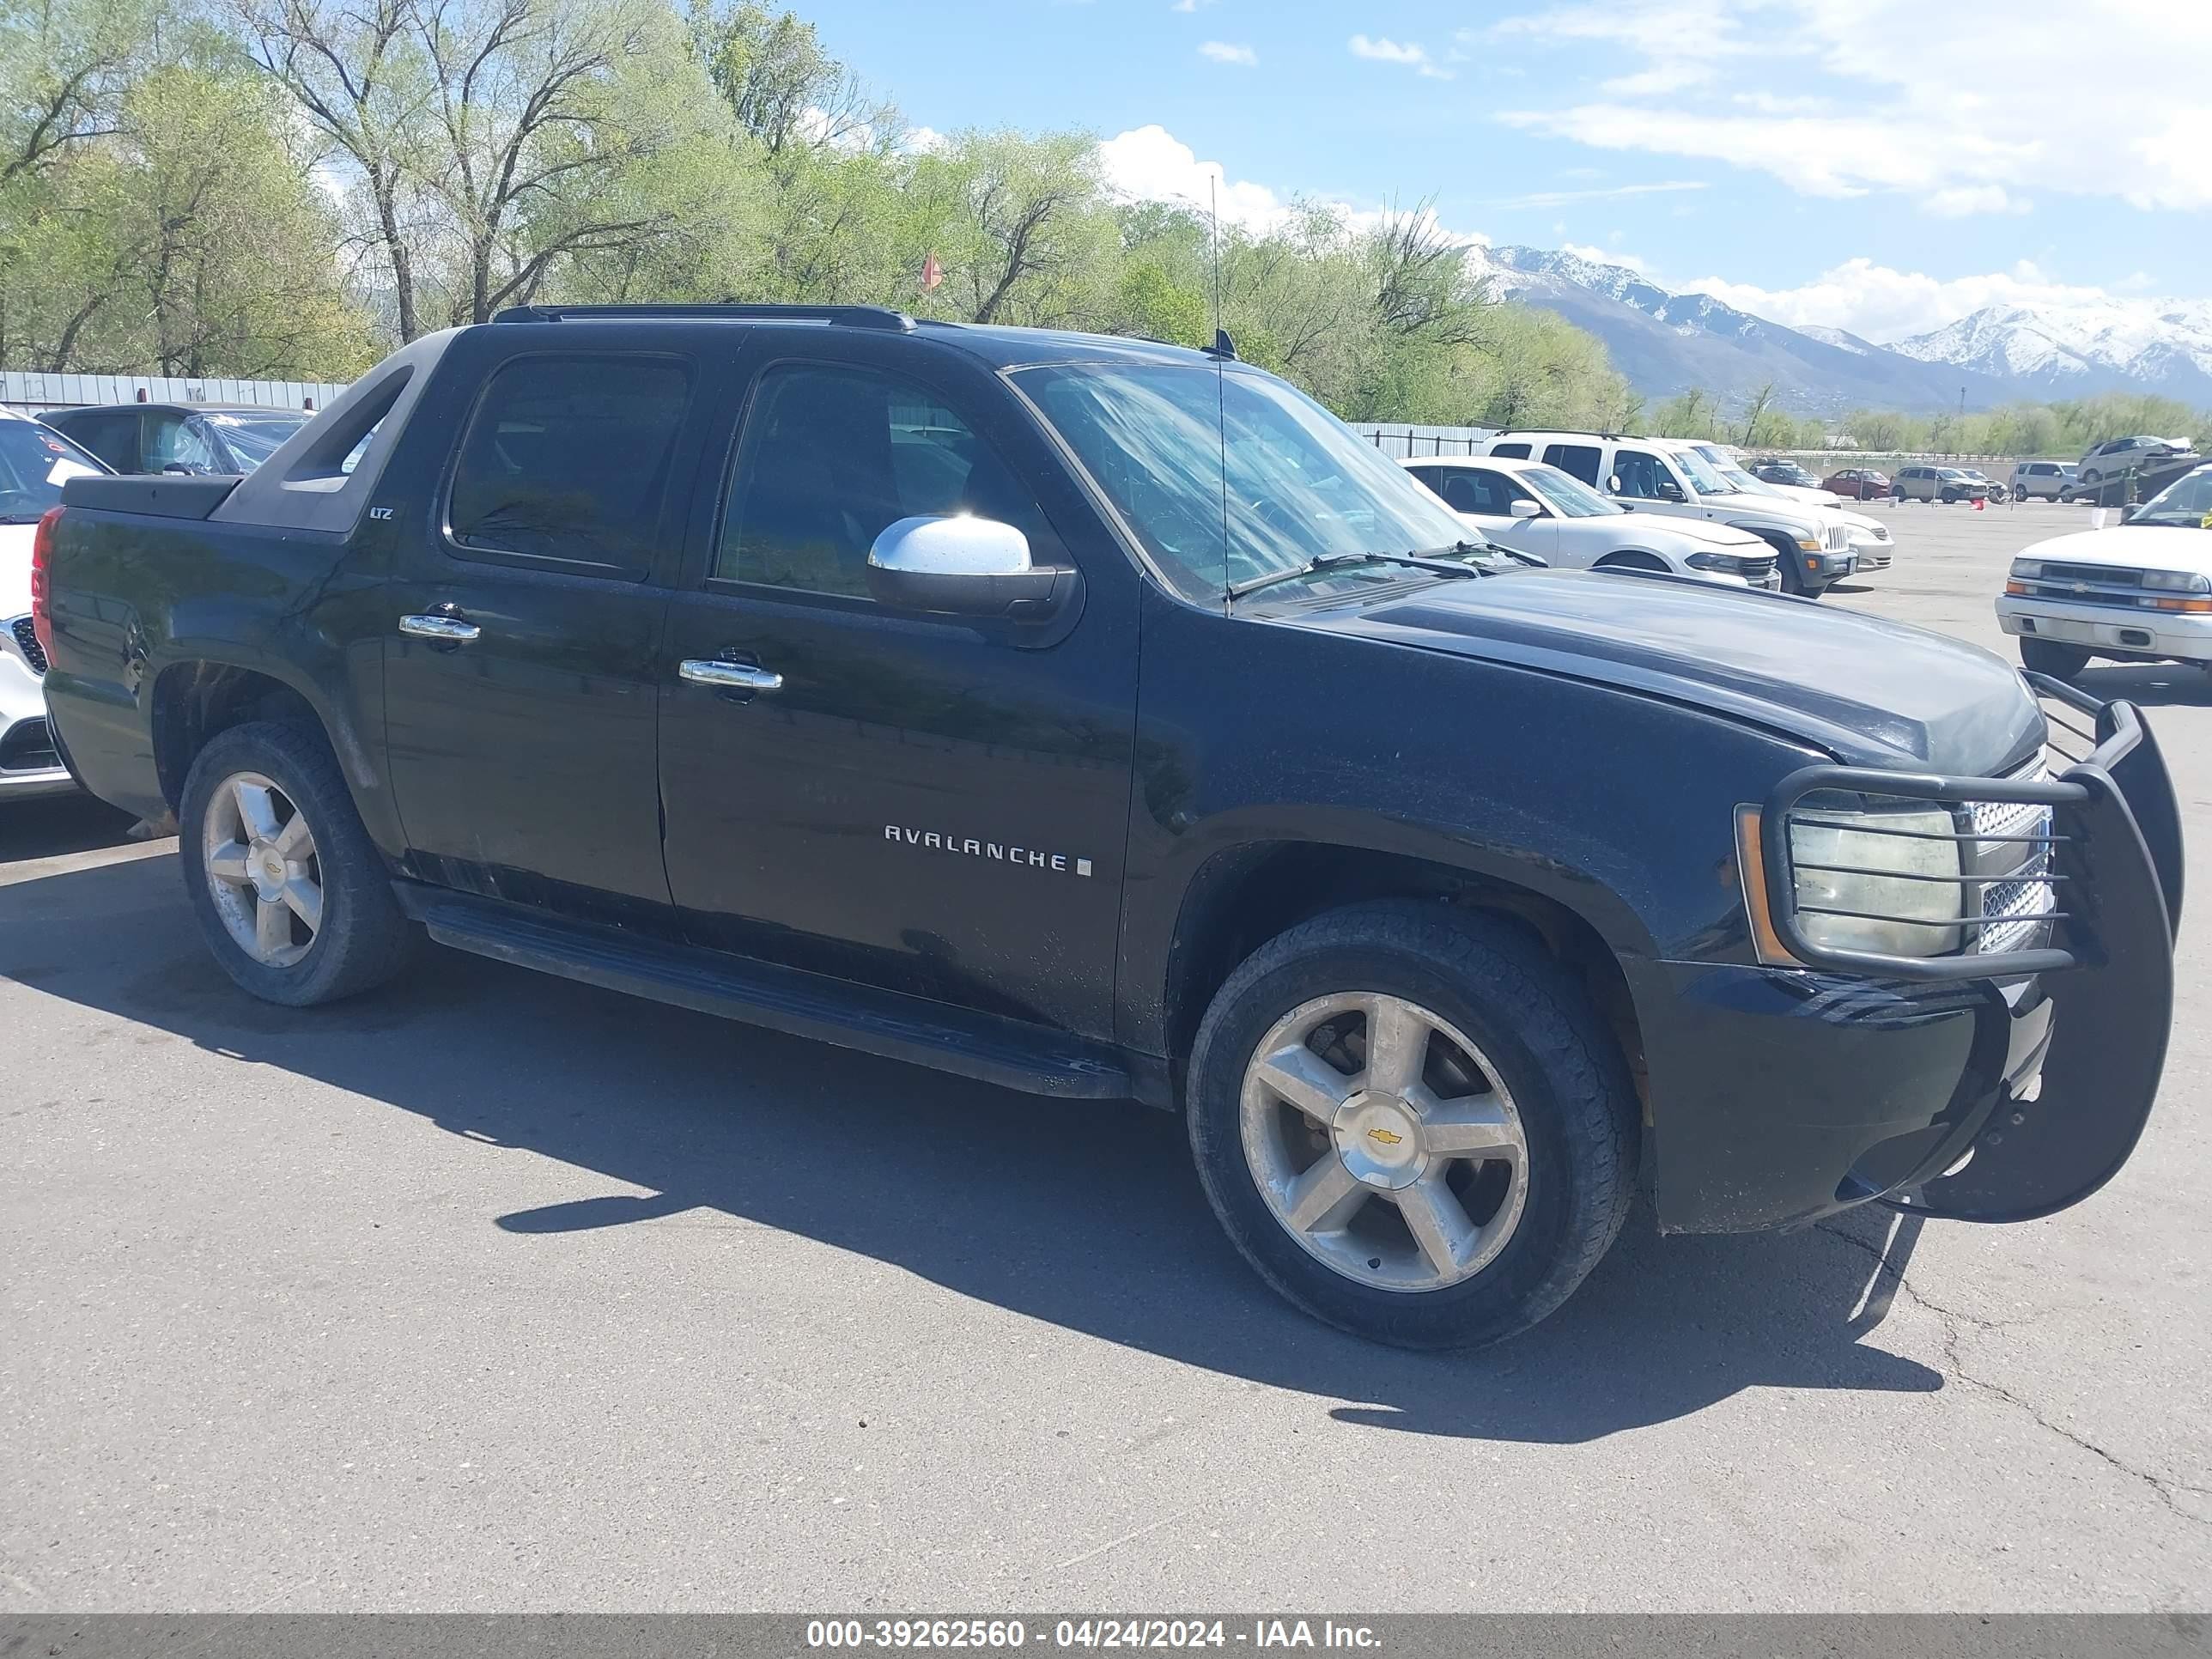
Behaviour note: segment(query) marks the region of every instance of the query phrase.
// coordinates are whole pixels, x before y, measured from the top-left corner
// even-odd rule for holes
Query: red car
[[[1892,491],[1892,482],[1885,473],[1875,469],[1845,469],[1826,479],[1821,487],[1837,495],[1862,500],[1887,497]]]

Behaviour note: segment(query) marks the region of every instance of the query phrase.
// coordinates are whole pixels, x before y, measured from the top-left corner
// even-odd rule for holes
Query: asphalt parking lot
[[[2134,1161],[2100,1196],[2048,1221],[2007,1229],[1899,1223],[1874,1213],[1788,1237],[1659,1239],[1646,1212],[1565,1312],[1503,1351],[1439,1359],[1370,1347],[1308,1323],[1253,1279],[1207,1216],[1176,1121],[1138,1107],[1060,1107],[443,952],[391,990],[325,1012],[288,1012],[236,993],[204,951],[181,897],[171,841],[135,842],[104,808],[67,803],[0,811],[0,1102],[6,1114],[0,1362],[0,1607],[10,1610],[699,1609],[2024,1610],[2203,1608],[2212,1595],[2212,970],[2202,908],[2185,927],[2165,1096]],[[2087,522],[2086,509],[1885,507],[1902,550],[1881,583],[1830,599],[1997,647],[1990,601],[2021,544]],[[2212,680],[2191,670],[2103,666],[2084,682],[2151,709],[2199,849],[2212,848]]]

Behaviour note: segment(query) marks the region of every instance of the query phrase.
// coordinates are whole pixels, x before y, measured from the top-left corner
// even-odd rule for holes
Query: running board
[[[1036,1095],[1067,1098],[1127,1099],[1139,1093],[1117,1050],[1064,1032],[732,955],[672,945],[589,925],[571,923],[406,882],[393,884],[401,906],[441,944],[495,960]]]

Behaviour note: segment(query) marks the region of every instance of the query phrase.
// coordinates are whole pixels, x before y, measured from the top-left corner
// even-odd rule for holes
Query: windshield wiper
[[[1417,568],[1446,578],[1473,578],[1489,574],[1480,567],[1414,553],[1361,552],[1315,556],[1301,565],[1229,585],[1224,592],[1231,603],[1267,586],[1338,571],[1376,564],[1386,564]],[[1451,551],[1474,550],[1470,544],[1455,543]]]
[[[1528,568],[1548,568],[1548,562],[1541,558],[1502,544],[1486,542],[1478,544],[1462,541],[1455,544],[1451,550],[1457,555],[1484,558],[1501,558],[1511,560]]]

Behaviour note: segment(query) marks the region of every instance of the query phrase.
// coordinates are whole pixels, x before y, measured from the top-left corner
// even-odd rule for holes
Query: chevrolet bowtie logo
[[[1400,1144],[1404,1137],[1386,1128],[1374,1127],[1366,1132],[1369,1137],[1386,1146],[1395,1146]]]

